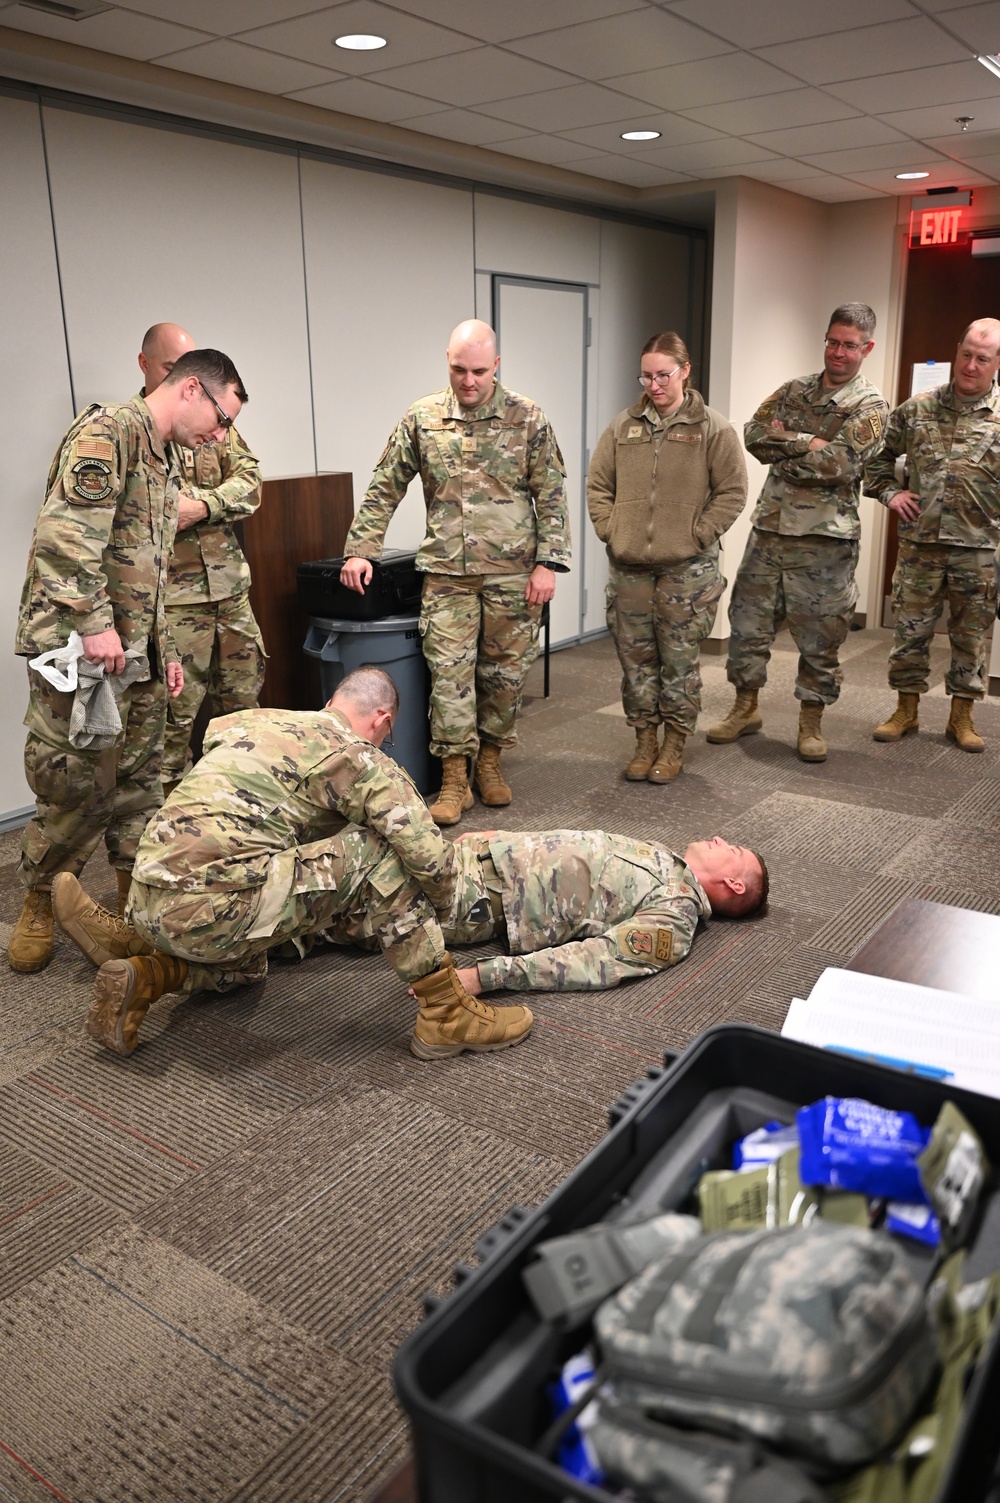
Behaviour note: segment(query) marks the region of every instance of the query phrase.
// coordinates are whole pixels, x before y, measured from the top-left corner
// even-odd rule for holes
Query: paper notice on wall
[[[945,384],[950,380],[951,370],[951,361],[946,362],[930,360],[913,364],[910,393],[911,397]]]

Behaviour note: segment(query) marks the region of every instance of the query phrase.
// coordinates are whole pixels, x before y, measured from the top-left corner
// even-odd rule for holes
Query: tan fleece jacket
[[[740,439],[723,415],[706,406],[699,392],[689,390],[681,407],[657,428],[655,411],[643,400],[618,415],[603,433],[591,461],[587,484],[587,505],[593,525],[615,562],[631,567],[654,569],[695,557],[710,547],[733,523],[746,503],[748,480]]]

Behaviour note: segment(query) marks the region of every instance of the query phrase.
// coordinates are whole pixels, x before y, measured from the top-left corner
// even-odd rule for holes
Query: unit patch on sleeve
[[[669,964],[672,956],[674,933],[669,929],[656,929],[655,958],[663,964]]]
[[[653,956],[653,937],[650,932],[633,928],[628,930],[625,935],[625,943],[630,952],[636,956]]]
[[[79,499],[90,502],[101,501],[112,494],[112,486],[110,482],[111,465],[102,459],[94,458],[79,459],[72,467],[71,472],[73,479],[71,487],[73,494]]]

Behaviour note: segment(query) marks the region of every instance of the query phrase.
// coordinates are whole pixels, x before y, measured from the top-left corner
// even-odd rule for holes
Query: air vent
[[[79,21],[109,11],[115,7],[106,3],[66,3],[66,0],[20,0],[20,5],[65,20]]]

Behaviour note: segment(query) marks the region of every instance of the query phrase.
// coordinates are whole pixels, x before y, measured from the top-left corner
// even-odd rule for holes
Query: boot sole
[[[651,763],[645,772],[630,771],[626,768],[623,773],[625,779],[631,781],[646,781],[653,765]]]
[[[457,1056],[464,1052],[482,1053],[499,1051],[521,1044],[530,1034],[530,1028],[523,1033],[514,1037],[493,1043],[469,1044],[459,1041],[448,1044],[435,1045],[425,1044],[413,1034],[410,1039],[410,1050],[415,1057],[426,1061]]]
[[[487,807],[506,807],[512,802],[512,795],[509,790],[506,796],[498,795],[487,795],[477,783],[476,787],[481,803]]]
[[[706,740],[713,744],[731,744],[743,736],[755,734],[762,730],[762,721],[756,724],[750,724],[742,728],[734,735],[721,736],[713,733],[710,729],[706,734]]]
[[[138,1041],[130,1044],[123,1039],[123,1028],[135,990],[136,974],[130,966],[126,980],[118,965],[109,975],[98,974],[94,986],[94,1000],[85,1022],[85,1031],[105,1047],[121,1056],[129,1056],[134,1050]],[[139,1023],[147,1010],[143,1009]]]
[[[647,781],[655,785],[660,785],[674,781],[680,774],[683,769],[679,767],[674,771],[664,773],[662,772],[658,773],[654,767],[647,776]]]
[[[946,737],[962,750],[973,754],[982,753],[985,749],[985,742],[977,746],[963,746],[954,731],[950,727],[946,727]]]
[[[914,724],[906,727],[896,735],[879,734],[879,731],[873,732],[873,740],[882,744],[891,744],[900,740],[905,736],[912,733],[916,733],[919,729],[918,725]]]
[[[821,754],[808,754],[797,749],[797,753],[801,761],[809,763],[821,763],[827,760],[828,753],[824,752]]]
[[[11,957],[8,950],[8,963],[11,970],[21,974],[28,974],[40,972],[48,966],[52,958],[52,950],[49,954],[39,961],[30,964],[18,963]]]

